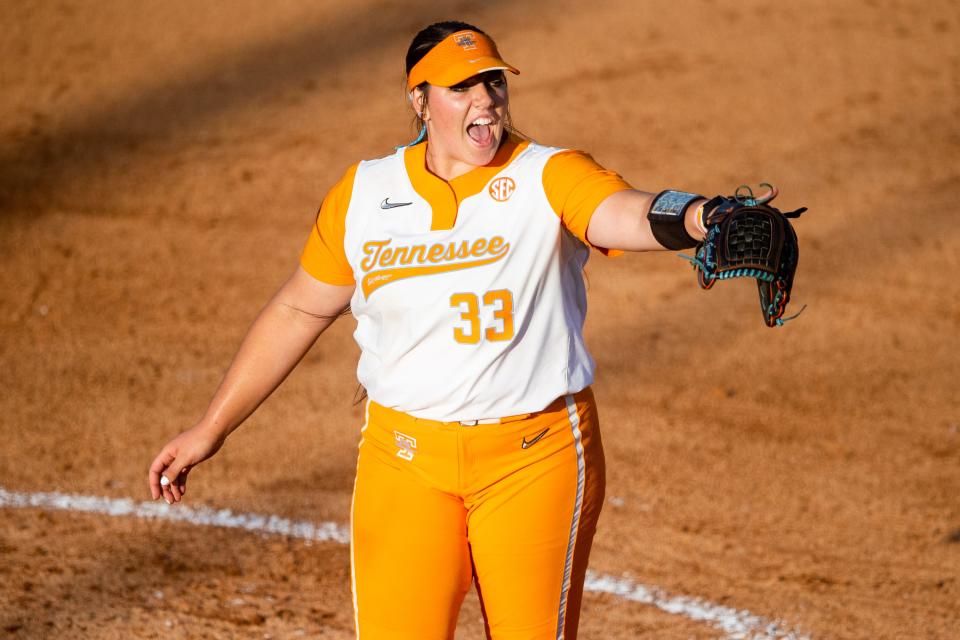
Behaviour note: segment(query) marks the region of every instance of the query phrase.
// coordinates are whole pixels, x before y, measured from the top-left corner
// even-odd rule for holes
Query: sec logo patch
[[[495,201],[502,202],[508,200],[516,189],[516,185],[513,179],[508,177],[502,177],[493,181],[489,187],[489,194]]]

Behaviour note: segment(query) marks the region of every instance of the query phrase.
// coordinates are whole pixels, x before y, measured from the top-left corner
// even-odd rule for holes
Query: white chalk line
[[[0,487],[0,508],[32,508],[93,513],[117,517],[126,516],[184,522],[191,524],[241,529],[262,534],[283,535],[303,540],[349,544],[349,527],[332,522],[314,523],[255,513],[238,513],[231,510],[179,505],[172,507],[165,503],[51,492],[20,492],[8,491]],[[665,612],[708,624],[725,633],[728,640],[810,640],[809,636],[790,628],[784,621],[767,619],[746,611],[709,602],[700,598],[673,595],[655,586],[641,584],[626,576],[618,577],[589,571],[584,588],[588,591],[608,594],[630,601],[653,606]]]

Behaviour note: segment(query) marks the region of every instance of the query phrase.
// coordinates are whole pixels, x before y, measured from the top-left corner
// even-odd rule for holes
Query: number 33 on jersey
[[[468,323],[469,329],[465,330],[461,327],[454,328],[454,339],[461,344],[478,344],[483,336],[488,341],[504,341],[509,340],[514,336],[513,323],[513,309],[512,294],[507,290],[490,291],[483,295],[482,301],[484,306],[494,307],[493,318],[501,324],[487,327],[481,334],[481,321],[479,313],[479,300],[476,294],[468,293],[456,293],[451,296],[450,300],[451,306],[462,309],[461,320]]]

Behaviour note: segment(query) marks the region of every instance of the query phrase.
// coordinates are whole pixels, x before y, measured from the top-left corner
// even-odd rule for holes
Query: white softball
[[[169,486],[170,482],[166,476],[161,476],[160,481],[160,485],[163,486]]]

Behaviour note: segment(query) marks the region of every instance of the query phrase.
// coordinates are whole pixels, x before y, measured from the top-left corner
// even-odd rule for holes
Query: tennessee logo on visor
[[[466,51],[476,50],[477,46],[476,40],[474,39],[473,34],[468,32],[461,35],[457,35],[455,39],[455,43]]]
[[[464,30],[450,35],[436,45],[419,61],[409,71],[407,86],[409,92],[426,81],[434,86],[449,87],[480,73],[495,70],[508,70],[515,74],[520,72],[502,59],[493,41],[484,34],[469,30]]]

